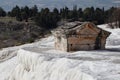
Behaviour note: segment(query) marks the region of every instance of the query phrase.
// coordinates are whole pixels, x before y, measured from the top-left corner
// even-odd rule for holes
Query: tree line
[[[64,7],[60,9],[55,8],[52,10],[51,10],[48,8],[43,8],[39,11],[38,7],[36,5],[30,8],[28,6],[22,7],[17,6],[13,7],[13,9],[11,11],[7,12],[0,7],[0,17],[3,16],[1,17],[7,16],[14,17],[19,21],[23,21],[28,22],[29,19],[35,21],[37,25],[41,26],[42,28],[49,29],[57,27],[57,23],[62,20],[73,21],[79,20],[80,21],[90,21],[95,23],[96,24],[103,24],[107,22],[113,22],[117,19],[112,20],[113,18],[111,17],[114,17],[116,12],[115,13],[116,9],[118,11],[117,8],[113,7],[110,8],[106,10],[104,8],[100,8],[88,7],[84,9],[80,8],[77,8],[77,6],[73,6],[73,9],[69,9],[68,7]],[[116,16],[119,16],[119,11],[118,13],[117,11],[118,15]],[[114,16],[113,15],[114,12]],[[119,17],[118,19],[120,19]]]

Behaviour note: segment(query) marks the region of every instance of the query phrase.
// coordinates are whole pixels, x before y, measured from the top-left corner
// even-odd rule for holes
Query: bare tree
[[[112,28],[120,28],[120,8],[116,8],[111,15],[108,21],[109,22],[109,26]]]

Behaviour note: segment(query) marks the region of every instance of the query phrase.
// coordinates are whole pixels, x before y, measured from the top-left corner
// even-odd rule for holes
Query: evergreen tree
[[[93,21],[95,20],[95,11],[94,7],[89,8],[91,9],[90,12],[90,20]]]
[[[26,7],[22,7],[21,10],[21,17],[23,21],[24,19],[27,23],[29,16],[30,18],[30,10],[28,6],[24,6]]]
[[[93,7],[89,8],[86,8],[84,11],[84,20],[87,21],[93,21],[95,18],[94,12],[95,14],[95,12]]]
[[[96,8],[95,13],[95,19],[97,22],[97,24],[103,24],[104,22],[104,15],[102,9],[98,8]]]
[[[90,19],[89,18],[90,12],[90,8],[87,8],[83,11],[84,15],[84,19],[85,21],[89,21]]]
[[[3,9],[3,8],[0,7],[0,17],[5,17],[6,15],[6,13]]]
[[[82,8],[79,8],[78,11],[78,17],[82,22],[83,18],[83,13]]]
[[[61,9],[60,10],[60,14],[62,19],[68,19],[69,15],[68,17],[69,10],[68,7],[66,7]]]
[[[12,17],[15,17],[19,15],[20,15],[20,10],[19,6],[16,5],[12,10],[10,13],[11,18]]]
[[[59,15],[59,10],[56,8],[54,8],[53,13],[56,13],[54,14]]]
[[[59,10],[56,8],[54,8],[53,13],[52,11],[54,21],[55,23],[54,27],[58,25],[56,23],[61,19],[59,14]]]
[[[77,6],[73,6],[72,17],[73,20],[75,20],[73,21],[78,20],[79,15],[78,17],[78,15]]]
[[[33,5],[35,6],[31,8],[29,12],[30,17],[35,17],[37,15],[38,11],[38,9],[36,5]]]
[[[53,10],[53,12],[49,12],[51,11],[47,8],[43,9],[42,8],[41,12],[38,12],[40,13],[36,16],[35,20],[36,24],[40,26],[45,29],[51,29],[57,27],[57,23],[60,19],[59,15],[59,11],[56,9]]]

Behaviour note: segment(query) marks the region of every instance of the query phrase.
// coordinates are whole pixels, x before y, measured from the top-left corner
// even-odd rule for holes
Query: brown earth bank
[[[34,42],[36,39],[39,39],[43,37],[47,34],[47,31],[46,31],[39,26],[37,26],[33,23],[29,22],[25,23],[27,22],[11,22],[13,21],[6,22],[0,21],[0,48],[3,48],[13,46],[17,46],[22,44]]]

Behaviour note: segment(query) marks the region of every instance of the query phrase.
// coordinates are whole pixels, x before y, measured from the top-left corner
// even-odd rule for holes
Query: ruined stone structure
[[[53,31],[52,32],[55,37],[55,47],[57,50],[68,51],[68,52],[71,51],[86,50],[104,49],[105,49],[106,39],[110,34],[110,32],[108,32],[99,28],[94,24],[90,22],[69,22],[71,23],[67,23],[61,26],[57,29]]]

